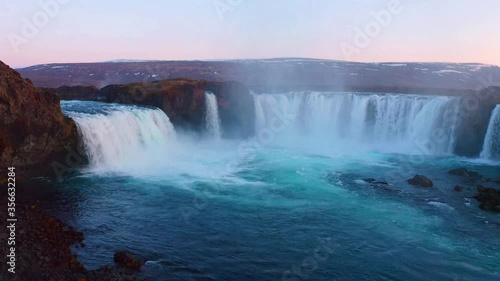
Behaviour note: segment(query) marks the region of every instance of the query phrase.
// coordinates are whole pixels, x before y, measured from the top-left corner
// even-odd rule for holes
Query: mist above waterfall
[[[221,131],[215,96],[207,93],[207,117],[206,138],[182,129],[175,129],[168,116],[158,108],[140,106],[111,104],[96,102],[66,101],[60,102],[64,113],[74,119],[81,135],[84,147],[84,152],[89,164],[86,170],[91,173],[114,173],[142,178],[153,178],[159,175],[169,175],[174,178],[188,182],[194,181],[200,178],[209,178],[224,177],[237,169],[228,170],[225,165],[239,156],[236,142],[225,141],[223,145],[219,140]]]
[[[276,109],[286,110],[293,113],[297,116],[287,124],[280,133],[276,134],[276,142],[284,144],[306,145],[339,151],[372,151],[393,152],[413,154],[453,154],[458,117],[459,97],[382,94],[367,94],[311,92],[313,93],[263,94],[255,94],[257,132],[269,127]]]
[[[459,97],[392,94],[310,92],[291,92],[286,94],[253,94],[255,106],[255,136],[256,148],[265,145],[287,147],[297,147],[320,154],[377,152],[425,155],[453,155],[457,137],[457,129],[460,125],[459,110],[461,101]],[[76,121],[81,134],[90,166],[96,169],[143,166],[170,167],[169,160],[174,157],[189,161],[191,152],[202,147],[209,147],[215,151],[219,151],[227,145],[227,140],[220,142],[222,134],[222,126],[219,114],[217,98],[212,92],[205,92],[205,119],[204,138],[200,138],[180,128],[174,128],[167,115],[160,109],[149,107],[130,106],[92,102],[62,102],[63,111]],[[498,106],[492,114],[481,157],[487,159],[498,159],[500,154],[498,137],[500,122],[500,110]],[[238,154],[238,147],[234,147],[234,154]],[[246,140],[235,141],[244,145]],[[219,140],[211,145],[210,140]],[[201,150],[198,154],[207,154]]]

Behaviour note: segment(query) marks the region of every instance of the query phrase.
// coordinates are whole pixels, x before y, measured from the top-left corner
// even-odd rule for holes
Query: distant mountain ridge
[[[44,64],[18,69],[22,76],[31,80],[37,87],[53,87],[79,85],[102,87],[112,84],[122,84],[140,82],[149,82],[163,79],[182,78],[201,79],[215,81],[236,81],[246,84],[253,91],[308,89],[343,90],[381,88],[473,90],[489,86],[500,85],[500,67],[496,66],[476,63],[407,63],[403,62],[369,63],[299,58],[278,58],[270,59],[215,60],[209,61],[144,61],[118,60],[111,62],[89,63],[66,63]]]

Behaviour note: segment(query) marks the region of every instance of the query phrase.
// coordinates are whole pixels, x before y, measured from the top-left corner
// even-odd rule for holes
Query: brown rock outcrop
[[[427,187],[433,187],[433,182],[427,177],[426,176],[417,174],[413,178],[408,180],[407,182],[412,185],[416,186]]]
[[[495,212],[500,213],[500,190],[492,188],[485,187],[481,185],[480,184],[477,188],[478,195],[477,193],[474,197],[475,199],[480,202],[479,208],[486,210]]]
[[[135,270],[139,270],[142,266],[142,262],[135,258],[130,253],[122,251],[117,251],[114,255],[114,261],[123,267],[129,269]]]
[[[87,86],[79,85],[77,86],[61,86],[57,88],[42,88],[43,90],[47,90],[52,91],[59,96],[60,100],[77,100],[90,101],[94,99],[99,89],[94,86]]]
[[[252,136],[254,132],[255,108],[253,98],[248,89],[243,84],[235,82],[222,82],[187,79],[170,79],[144,83],[135,83],[123,85],[110,85],[101,89],[95,99],[99,101],[129,104],[147,105],[158,107],[166,113],[174,125],[200,132],[204,130],[205,106],[205,92],[209,91],[215,94],[217,98],[224,138],[244,138]]]
[[[78,144],[78,134],[75,122],[71,119],[64,116],[60,106],[59,98],[51,92],[35,88],[29,79],[24,79],[15,71],[0,61],[0,167],[2,171],[9,167],[15,167],[18,180],[26,179],[37,176],[55,176],[51,163],[55,161],[64,163],[68,148],[75,150]]]

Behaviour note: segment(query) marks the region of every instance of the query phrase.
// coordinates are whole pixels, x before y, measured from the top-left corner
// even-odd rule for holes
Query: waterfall
[[[132,162],[147,150],[155,150],[160,148],[175,139],[175,130],[169,119],[161,109],[134,106],[130,106],[111,104],[107,104],[96,102],[62,101],[61,104],[64,113],[74,119],[82,136],[85,148],[91,167],[97,167],[109,165],[116,165],[125,162]]]
[[[453,153],[460,101],[458,97],[389,94],[334,93],[313,92],[311,93],[264,94],[255,94],[256,114],[256,128],[257,136],[261,133],[269,134],[267,130],[279,127],[279,132],[273,132],[273,141],[302,145],[325,146],[343,151],[363,149],[390,152],[417,154],[449,154]],[[284,113],[296,117],[282,121]]]
[[[500,105],[497,105],[493,111],[490,119],[481,154],[481,158],[493,160],[500,160]]]
[[[205,93],[206,111],[205,120],[206,124],[206,128],[209,136],[215,139],[220,139],[222,134],[221,129],[221,121],[219,116],[217,99],[214,93],[207,92]]]

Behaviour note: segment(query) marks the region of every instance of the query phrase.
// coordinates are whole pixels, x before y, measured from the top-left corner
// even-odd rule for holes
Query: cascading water
[[[493,111],[490,120],[484,142],[483,149],[481,153],[481,158],[492,160],[500,160],[500,105],[497,105]]]
[[[57,195],[45,204],[51,213],[71,218],[74,226],[89,232],[87,246],[74,251],[91,270],[109,262],[109,254],[95,254],[133,244],[144,263],[144,275],[153,280],[163,280],[166,275],[178,280],[280,280],[313,249],[331,253],[321,270],[308,272],[310,280],[331,280],[338,276],[347,276],[346,280],[372,280],[374,275],[393,280],[455,280],[459,274],[463,280],[499,280],[500,240],[495,228],[498,221],[493,213],[475,210],[479,204],[457,195],[451,187],[426,191],[408,186],[407,179],[418,173],[431,177],[438,186],[449,186],[450,178],[445,171],[460,165],[492,178],[497,177],[496,168],[452,156],[422,155],[418,157],[371,152],[378,149],[388,151],[413,151],[416,140],[438,136],[441,141],[434,148],[438,153],[447,152],[454,141],[455,112],[461,99],[428,96],[360,94],[297,93],[284,95],[255,95],[257,130],[255,139],[241,141],[227,140],[213,141],[179,133],[174,140],[174,130],[164,113],[153,108],[86,102],[61,102],[64,111],[78,122],[92,165],[82,173],[72,174],[52,189],[42,191],[48,196]],[[388,185],[368,183],[367,178],[387,181]],[[137,235],[137,229],[147,230],[147,235]],[[242,274],[252,267],[252,277]],[[377,247],[359,247],[361,242]]]
[[[208,133],[212,138],[216,139],[220,139],[222,134],[221,125],[221,121],[219,116],[217,99],[214,93],[207,92],[205,93],[206,109],[206,113],[205,117],[206,127]]]
[[[159,109],[92,102],[61,101],[61,105],[64,113],[74,119],[82,136],[85,148],[91,167],[98,167],[116,165],[129,159],[132,160],[138,155],[147,150],[159,149],[175,139],[175,130],[168,117]]]
[[[357,150],[362,149],[415,154],[451,154],[453,150],[458,117],[459,99],[455,97],[439,96],[339,93],[314,93],[264,94],[254,95],[256,107],[256,133],[271,129],[279,122],[285,125],[272,135],[277,141],[286,142],[295,142],[299,139],[299,144],[306,145],[336,147],[340,152],[348,149]],[[281,120],[284,116],[294,116],[285,120]]]

